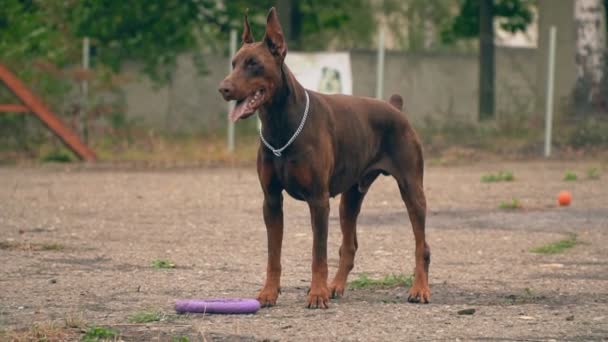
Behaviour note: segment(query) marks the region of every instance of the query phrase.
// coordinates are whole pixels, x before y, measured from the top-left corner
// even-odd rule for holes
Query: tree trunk
[[[300,0],[277,0],[276,3],[279,18],[288,47],[291,50],[300,50],[302,42],[301,43],[302,23],[302,16]]]
[[[603,90],[602,82],[605,77],[606,31],[606,15],[603,0],[575,0],[574,11],[574,17],[576,32],[576,49],[575,60],[577,71],[577,79],[575,87],[574,98],[575,112],[580,115],[588,114],[600,111],[605,104],[607,94],[603,94]]]
[[[493,0],[481,0],[480,7],[480,29],[479,76],[479,119],[480,121],[494,118],[495,104],[495,55],[494,51]]]
[[[292,0],[276,0],[276,6],[277,12],[279,19],[288,48],[292,48],[291,44],[291,31],[292,23],[291,25],[292,18],[291,14],[292,10]]]

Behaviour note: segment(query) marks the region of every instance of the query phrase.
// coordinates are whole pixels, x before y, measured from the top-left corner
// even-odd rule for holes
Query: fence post
[[[545,135],[544,154],[545,158],[550,157],[551,153],[552,132],[553,110],[554,83],[555,63],[556,39],[556,32],[557,30],[555,26],[551,26],[550,29],[548,62],[547,84],[546,89],[546,103],[545,107],[546,111],[545,122]]]
[[[88,72],[90,65],[90,41],[88,37],[83,38],[82,57],[82,65],[84,72],[81,86],[82,88],[81,118],[80,122],[81,128],[81,132],[84,142],[88,144]]]
[[[384,43],[385,38],[384,29],[380,27],[379,31],[378,42],[377,67],[376,92],[376,99],[382,99],[383,97],[384,74],[385,52],[385,41]]]

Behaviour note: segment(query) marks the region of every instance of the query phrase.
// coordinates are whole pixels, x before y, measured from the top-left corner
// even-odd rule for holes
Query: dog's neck
[[[301,122],[306,104],[305,88],[296,80],[294,76],[286,65],[282,62],[281,69],[281,81],[277,86],[270,102],[260,108],[259,115],[262,125],[262,132],[266,140],[276,148],[282,147],[292,136]]]

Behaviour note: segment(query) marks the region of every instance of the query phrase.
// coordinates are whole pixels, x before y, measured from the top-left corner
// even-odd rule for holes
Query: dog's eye
[[[258,61],[256,59],[252,58],[246,60],[246,64],[247,66],[252,67],[256,66],[258,63]]]

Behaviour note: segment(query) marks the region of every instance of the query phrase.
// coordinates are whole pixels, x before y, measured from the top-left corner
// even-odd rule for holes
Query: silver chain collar
[[[282,152],[290,145],[291,145],[300,133],[303,128],[306,121],[309,109],[309,96],[307,91],[305,89],[306,104],[301,123],[297,129],[294,134],[287,142],[282,148],[276,149],[264,139],[262,132],[262,128],[260,124],[259,134],[262,141],[266,147],[272,151],[275,156],[280,157],[282,156]]]

